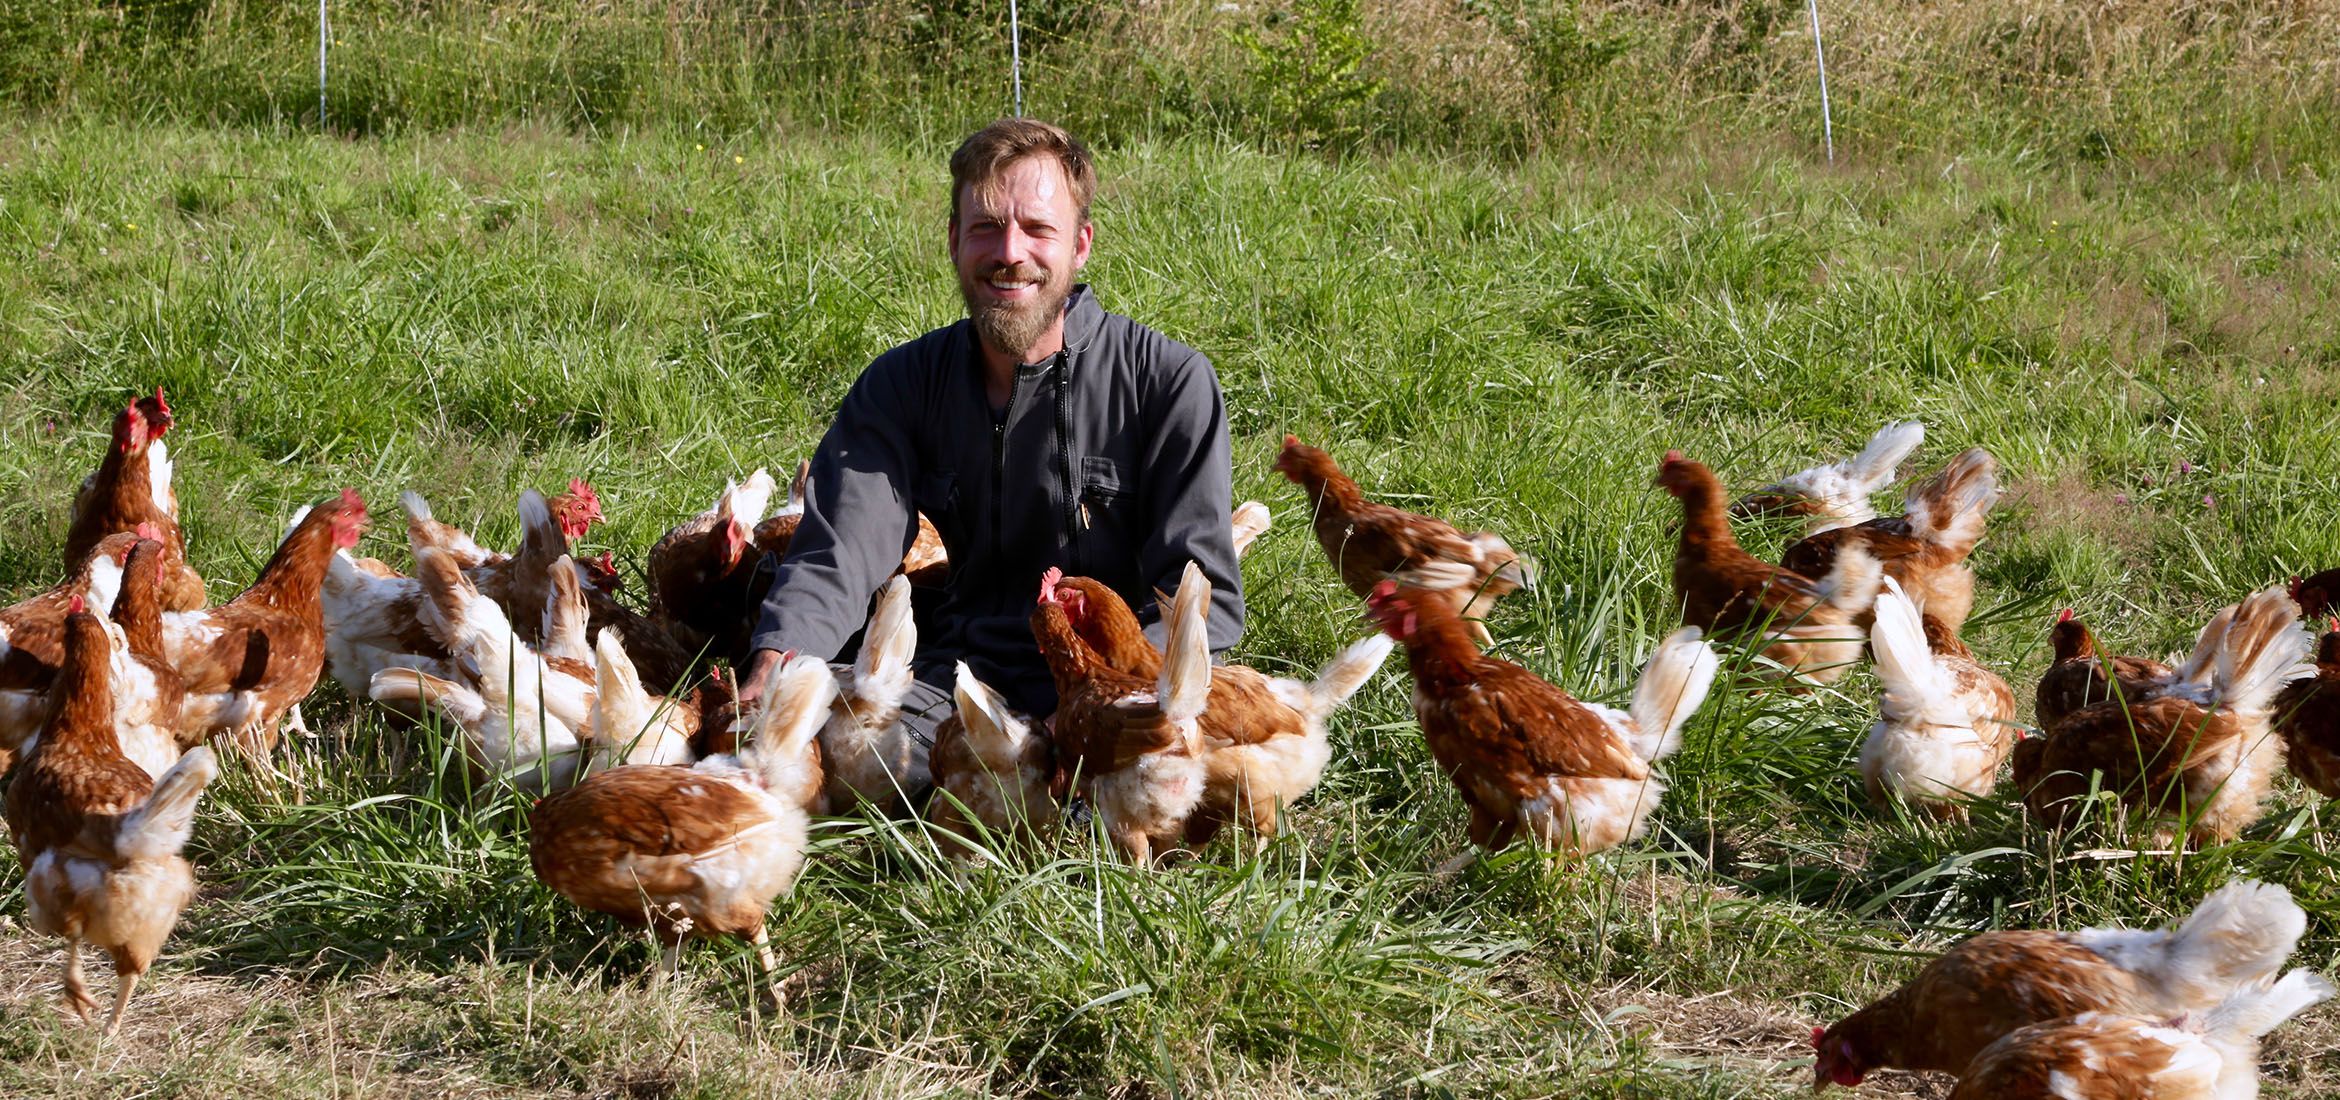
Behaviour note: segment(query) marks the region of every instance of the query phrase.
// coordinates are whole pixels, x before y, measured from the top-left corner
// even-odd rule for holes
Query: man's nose
[[[1004,229],[1000,237],[1000,259],[1004,264],[1015,265],[1023,263],[1030,257],[1034,243],[1034,239],[1011,221]]]

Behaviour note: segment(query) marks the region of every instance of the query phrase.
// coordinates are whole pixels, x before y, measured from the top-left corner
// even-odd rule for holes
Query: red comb
[[[1811,1044],[1814,1048],[1818,1048],[1825,1034],[1825,1028],[1818,1026],[1814,1026],[1811,1031]]]
[[[354,509],[362,512],[366,509],[363,501],[353,488],[344,488],[340,495],[340,503],[346,508]]]
[[[2067,607],[2060,610],[2057,622],[2058,624],[2070,621],[2075,617],[2073,609]]]
[[[1287,433],[1284,437],[1283,445],[1286,449],[1300,446],[1301,442],[1295,434]]]
[[[70,597],[68,608],[68,614],[81,614],[87,610],[86,602],[83,596],[79,594],[75,594]]]
[[[2340,617],[2332,617],[2327,619],[2328,632],[2335,633],[2340,633]]]
[[[576,507],[581,509],[595,519],[601,519],[601,503],[597,493],[589,483],[581,478],[573,478],[569,483],[567,495]]]
[[[143,540],[159,542],[164,541],[164,536],[157,526],[150,521],[139,523],[134,530],[137,537]]]
[[[1682,462],[1686,460],[1684,453],[1677,449],[1669,449],[1663,457],[1662,461],[1667,464]]]
[[[1041,580],[1039,602],[1046,603],[1057,602],[1055,589],[1061,582],[1063,578],[1062,570],[1057,567],[1051,567],[1045,571]]]

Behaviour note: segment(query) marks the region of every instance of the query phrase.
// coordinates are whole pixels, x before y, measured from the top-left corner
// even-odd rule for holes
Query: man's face
[[[1010,163],[989,188],[970,186],[960,197],[959,217],[949,231],[949,246],[969,315],[985,342],[1022,362],[1059,320],[1076,275],[1089,257],[1092,229],[1083,221],[1062,167],[1054,158],[1031,156]]]

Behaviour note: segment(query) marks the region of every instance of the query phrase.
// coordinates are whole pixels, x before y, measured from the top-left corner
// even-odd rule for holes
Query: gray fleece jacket
[[[1084,283],[1067,300],[1064,353],[1017,370],[1004,420],[995,420],[985,393],[978,341],[968,320],[935,330],[879,356],[854,383],[813,458],[807,510],[764,604],[752,647],[834,655],[862,625],[877,587],[892,573],[916,534],[916,513],[925,513],[942,536],[950,561],[949,589],[932,621],[922,621],[915,670],[918,680],[948,690],[958,659],[1020,709],[1042,716],[1055,710],[1055,690],[1028,626],[1042,573],[1051,566],[1106,582],[1135,608],[1158,646],[1164,640],[1153,591],[1171,591],[1191,559],[1215,585],[1208,632],[1214,654],[1233,646],[1243,629],[1241,580],[1231,534],[1231,462],[1224,403],[1215,372],[1203,354],[1100,307]]]

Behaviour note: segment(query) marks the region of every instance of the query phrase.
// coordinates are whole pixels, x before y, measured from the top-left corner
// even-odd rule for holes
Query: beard
[[[995,267],[975,275],[960,273],[960,288],[971,321],[983,341],[1020,362],[1060,317],[1071,290],[1071,280],[1032,264]],[[1020,303],[991,301],[982,297],[982,287],[999,274],[1034,282],[1037,291],[1031,299]]]

